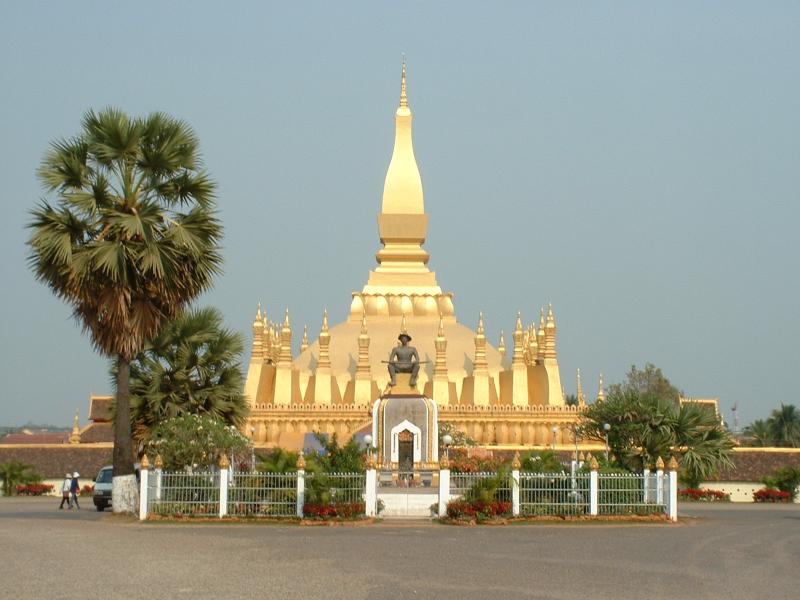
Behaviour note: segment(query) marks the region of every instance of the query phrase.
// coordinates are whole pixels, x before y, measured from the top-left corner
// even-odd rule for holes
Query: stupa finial
[[[322,327],[322,331],[324,332],[328,332],[329,327],[328,322],[328,316],[327,309],[324,309],[323,316]]]
[[[403,55],[402,63],[401,76],[401,82],[400,107],[408,107],[407,93],[406,84],[406,62],[405,55]]]
[[[480,335],[484,335],[485,331],[484,328],[484,324],[483,313],[481,310],[479,313],[479,318],[477,328],[477,334]]]
[[[283,325],[286,329],[290,327],[290,323],[289,310],[287,307],[285,310],[285,315]]]

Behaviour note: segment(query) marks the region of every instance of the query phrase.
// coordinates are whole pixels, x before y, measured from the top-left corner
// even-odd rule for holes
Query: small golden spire
[[[289,310],[287,307],[285,310],[285,315],[284,319],[283,326],[287,328],[290,327],[290,323]]]
[[[521,332],[523,328],[522,324],[521,313],[522,312],[518,311],[515,326],[515,331],[519,331]]]
[[[506,353],[506,348],[504,338],[504,334],[503,330],[501,330],[499,339],[498,344],[498,350],[501,354],[504,358]]]
[[[481,310],[479,313],[479,318],[477,328],[477,334],[480,335],[484,335],[485,331],[484,326],[483,314]]]
[[[150,466],[149,460],[146,454],[144,454],[140,462],[140,469],[143,470],[149,470]]]
[[[406,86],[406,63],[405,56],[403,55],[401,75],[401,83],[400,106],[403,107],[408,107],[407,93]]]
[[[73,426],[72,431],[69,437],[69,444],[76,444],[80,443],[80,438],[79,415],[79,409],[76,409],[73,421]]]
[[[580,406],[585,406],[585,398],[582,386],[580,367],[577,370],[577,390],[576,394],[579,407]]]
[[[450,467],[450,463],[447,454],[444,454],[444,455],[440,457],[439,464],[440,469],[449,469]]]
[[[585,462],[586,458],[586,457],[583,451],[581,451],[579,455],[579,462]]]
[[[305,351],[308,347],[309,345],[308,330],[308,326],[304,325],[303,337],[302,338],[300,347],[300,351],[301,353]]]
[[[521,468],[521,464],[519,452],[517,451],[514,455],[511,465],[513,470],[518,470]]]
[[[602,372],[599,376],[599,381],[597,397],[596,402],[600,402],[604,401],[605,397],[604,385],[603,381],[603,377]]]
[[[329,328],[328,323],[328,316],[327,309],[324,309],[322,325],[322,332],[323,332],[327,333]]]
[[[261,304],[262,303],[258,302],[257,307],[257,311],[254,325],[257,323],[262,323],[263,319]]]
[[[590,461],[590,468],[592,471],[596,471],[599,469],[599,465],[597,460],[596,458],[592,456]]]

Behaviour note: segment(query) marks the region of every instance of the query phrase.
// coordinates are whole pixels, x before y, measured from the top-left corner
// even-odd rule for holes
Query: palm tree
[[[772,435],[776,445],[784,447],[796,447],[800,446],[800,414],[794,405],[785,405],[781,403],[780,408],[773,410],[772,414],[768,421]]]
[[[186,313],[171,323],[131,362],[131,413],[135,439],[142,440],[153,427],[161,421],[184,414],[205,414],[230,425],[241,426],[249,410],[242,391],[244,384],[240,359],[245,349],[242,336],[224,328],[222,314],[215,308],[206,308]]]
[[[10,496],[15,493],[17,485],[39,482],[41,478],[35,470],[34,466],[22,462],[17,460],[12,460],[5,463],[0,464],[0,479],[2,479],[2,492],[4,496]]]
[[[745,427],[743,433],[748,438],[747,445],[759,447],[768,447],[775,446],[775,441],[771,424],[768,420],[759,419]]]
[[[98,113],[90,111],[83,118],[81,132],[74,138],[54,142],[37,172],[46,192],[56,197],[56,206],[44,199],[32,212],[29,263],[37,278],[69,304],[97,351],[116,360],[116,403],[113,494],[115,512],[133,512],[137,490],[134,475],[129,399],[130,362],[190,301],[210,286],[221,265],[219,242],[222,231],[214,211],[214,183],[201,168],[197,136],[187,124],[158,112],[136,119],[110,107]]]

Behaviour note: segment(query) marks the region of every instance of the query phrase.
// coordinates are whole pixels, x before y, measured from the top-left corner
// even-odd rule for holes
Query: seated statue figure
[[[417,380],[420,365],[420,361],[418,353],[415,347],[408,345],[412,338],[406,333],[401,333],[398,337],[401,345],[393,349],[390,355],[388,363],[388,369],[390,376],[389,386],[396,386],[396,373],[411,373],[410,386],[415,388]]]

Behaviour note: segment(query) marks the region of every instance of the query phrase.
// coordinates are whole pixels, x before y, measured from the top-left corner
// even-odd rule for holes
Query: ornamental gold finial
[[[162,469],[163,467],[163,459],[161,455],[157,454],[155,458],[155,460],[154,465],[156,469]]]
[[[76,409],[73,421],[73,428],[68,440],[70,444],[76,444],[80,443],[80,438],[79,415],[79,409]]]
[[[322,325],[322,331],[327,333],[329,328],[328,323],[328,316],[327,309],[324,309]]]
[[[401,82],[400,107],[408,107],[407,93],[406,84],[406,62],[405,55],[403,55],[402,63],[401,78]]]
[[[451,468],[450,467],[450,463],[447,454],[444,454],[444,455],[440,457],[439,466],[442,470]]]
[[[544,308],[540,306],[540,322],[539,327],[542,331],[545,327],[545,317]]]
[[[679,467],[678,461],[676,460],[675,456],[672,456],[667,466],[667,468],[671,471],[677,471]]]
[[[296,465],[298,470],[305,470],[306,466],[306,462],[304,458],[304,456],[302,452],[301,451],[298,457]]]
[[[513,470],[520,470],[521,466],[520,456],[518,450],[514,455],[511,465]]]
[[[589,462],[590,462],[590,468],[592,471],[596,471],[599,469],[599,465],[597,459],[593,456],[592,456]]]
[[[262,309],[261,304],[262,303],[258,302],[257,307],[257,311],[255,319],[255,323],[261,324],[263,320]]]
[[[308,330],[308,326],[304,324],[303,336],[301,341],[300,350],[301,353],[305,351],[308,347],[309,345]]]
[[[230,465],[230,463],[228,457],[224,454],[222,454],[219,459],[218,465],[220,469],[227,469]]]
[[[140,462],[140,469],[143,470],[147,470],[151,467],[150,466],[149,460],[146,454],[144,454]]]
[[[519,331],[521,332],[523,328],[522,324],[521,313],[522,312],[518,311],[515,326],[515,331]]]
[[[599,376],[598,392],[596,400],[597,402],[601,402],[605,400],[605,395],[603,377],[602,372]]]
[[[657,470],[663,470],[665,464],[661,456],[658,456],[656,460],[655,465]]]
[[[484,324],[483,313],[481,310],[479,313],[479,318],[477,328],[477,334],[480,335],[484,335],[485,330],[484,329]]]

